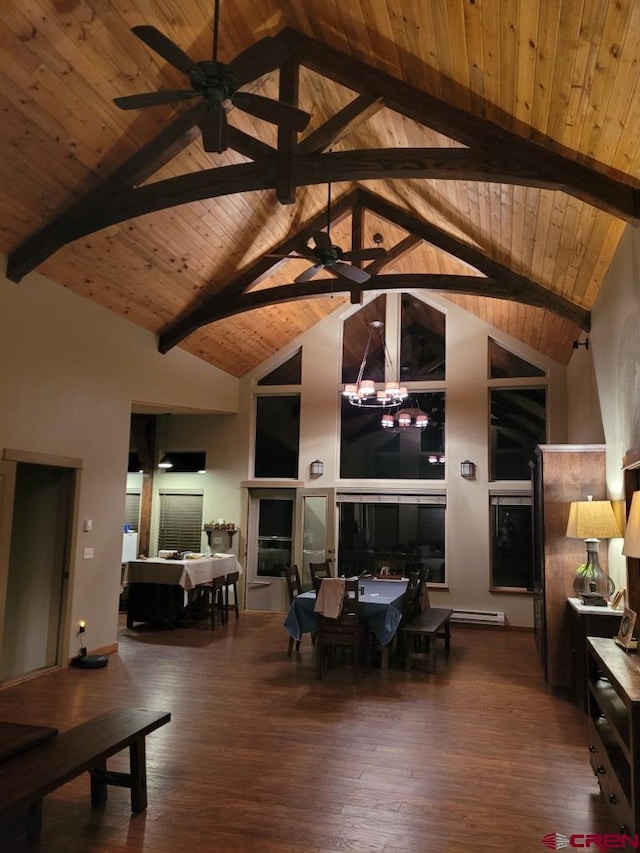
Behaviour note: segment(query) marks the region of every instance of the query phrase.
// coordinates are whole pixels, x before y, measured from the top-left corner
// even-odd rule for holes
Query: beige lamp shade
[[[640,490],[633,493],[631,505],[627,522],[622,553],[626,556],[637,558],[640,557]]]
[[[566,533],[566,537],[582,539],[604,539],[622,536],[610,500],[594,501],[590,498],[586,501],[580,501],[571,503]]]

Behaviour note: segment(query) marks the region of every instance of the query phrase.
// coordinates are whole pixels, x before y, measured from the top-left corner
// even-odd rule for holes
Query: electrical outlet
[[[94,556],[94,549],[91,547],[86,547],[88,548],[84,548],[83,555],[84,559],[92,559]]]

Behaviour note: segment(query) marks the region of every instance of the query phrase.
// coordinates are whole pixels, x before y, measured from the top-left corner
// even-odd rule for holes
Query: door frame
[[[15,449],[3,449],[0,465],[8,465],[8,470],[13,469],[10,494],[3,489],[2,498],[10,504],[10,516],[7,524],[6,516],[9,512],[0,505],[0,631],[3,631],[7,588],[16,475],[18,463],[31,464],[49,467],[61,467],[69,470],[71,475],[67,530],[62,572],[63,580],[60,600],[58,637],[56,653],[56,664],[45,671],[66,665],[70,658],[70,646],[69,629],[71,617],[71,598],[70,591],[73,587],[75,575],[76,545],[80,502],[81,480],[83,460],[79,458],[62,456]],[[6,547],[6,563],[3,562]],[[19,676],[16,681],[22,680]]]
[[[325,531],[325,559],[329,562],[332,575],[337,575],[337,515],[336,492],[335,487],[305,487],[296,490],[295,522],[294,531],[294,555],[296,564],[300,567],[300,575],[302,579],[304,568],[304,498],[309,497],[325,497],[327,502],[326,508]]]

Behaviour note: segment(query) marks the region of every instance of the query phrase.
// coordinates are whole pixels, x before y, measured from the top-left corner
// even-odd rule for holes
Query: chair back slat
[[[299,573],[297,566],[294,564],[289,566],[285,570],[285,574],[289,597],[289,603],[291,604],[296,596],[300,595],[302,591]]]

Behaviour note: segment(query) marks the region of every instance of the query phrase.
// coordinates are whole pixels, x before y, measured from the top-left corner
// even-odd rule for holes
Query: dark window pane
[[[339,502],[339,573],[348,576],[356,573],[375,572],[377,562],[384,561],[401,569],[404,573],[427,568],[429,582],[440,583],[445,582],[445,516],[446,508],[444,504],[378,503],[361,503]]]
[[[515,378],[535,376],[537,377],[545,375],[545,371],[522,358],[510,352],[501,346],[493,339],[489,338],[489,364],[490,366],[489,375],[491,379],[500,378]]]
[[[299,434],[300,422],[300,400],[298,395],[258,397],[256,403],[256,430],[254,472],[255,477],[282,477],[295,478],[298,474]]]
[[[204,451],[177,451],[167,450],[165,455],[172,464],[171,468],[163,469],[168,473],[196,473],[206,469],[206,455]]]
[[[289,359],[258,381],[258,386],[289,385],[297,385],[301,384],[301,372],[302,350],[300,349]]]
[[[542,388],[533,389],[490,390],[491,480],[530,480],[529,462],[533,457],[534,450],[537,444],[544,444],[546,440],[546,389]]]
[[[352,383],[356,381],[367,344],[372,322],[379,321],[385,323],[386,297],[382,295],[365,306],[346,320],[343,325],[343,344],[342,383]],[[372,349],[369,353],[364,378],[380,382],[385,380],[385,355],[378,336],[374,335],[371,342]]]
[[[341,427],[341,450],[340,473],[341,478],[378,479],[445,479],[444,453],[445,423],[445,392],[424,393],[412,394],[411,405],[418,405],[430,418],[428,425],[424,430],[411,427],[399,432],[384,430],[381,425],[382,410],[360,408],[350,405],[347,400],[342,400]]]
[[[492,568],[491,587],[533,588],[532,525],[531,505],[509,505],[501,500],[500,504],[491,506],[492,537],[491,542]]]
[[[280,577],[287,566],[291,564],[292,531],[293,519],[293,499],[261,499],[259,505],[258,540],[258,575]]]
[[[403,295],[402,300],[401,327],[401,365],[400,378],[402,382],[427,380],[445,380],[445,314],[409,295]]]

